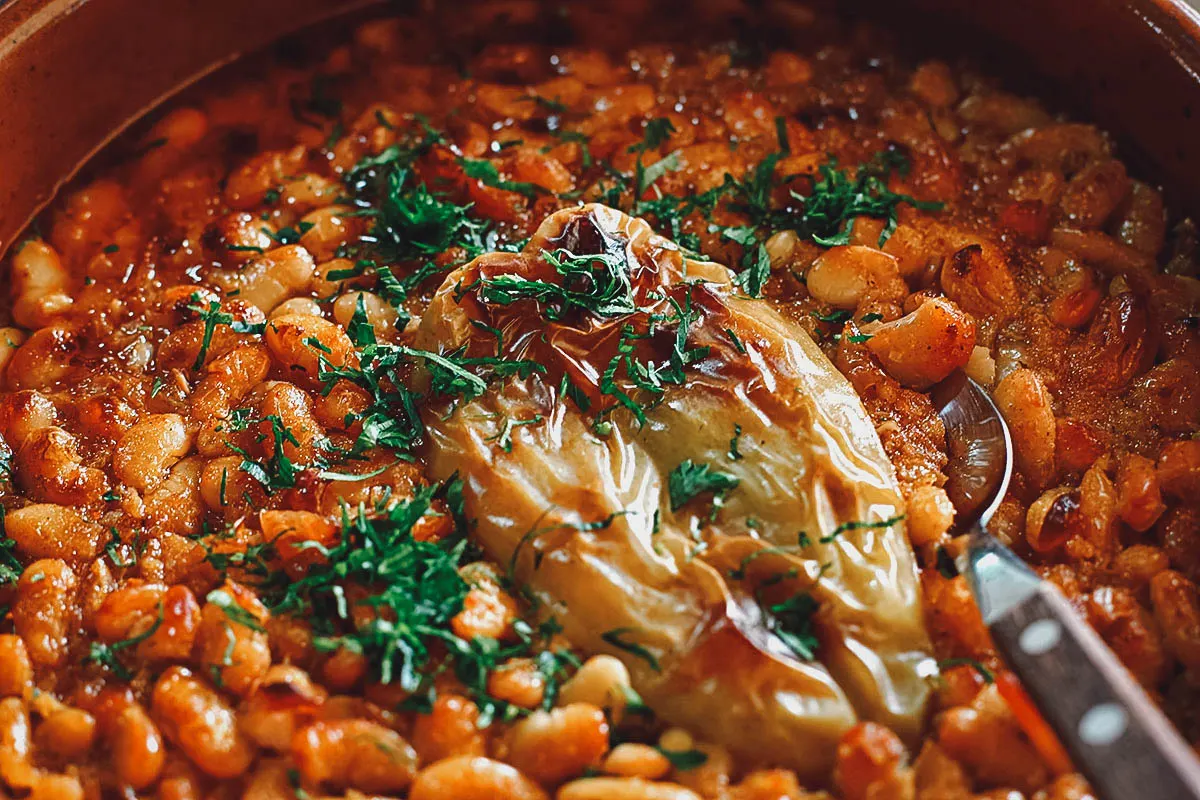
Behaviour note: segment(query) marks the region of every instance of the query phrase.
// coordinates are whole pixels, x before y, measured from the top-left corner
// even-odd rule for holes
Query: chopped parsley
[[[964,658],[951,658],[942,660],[938,662],[938,668],[943,671],[960,666],[968,666],[975,670],[985,684],[993,684],[995,681],[995,677],[992,671],[976,659],[962,657]]]
[[[794,595],[782,602],[766,606],[768,628],[801,659],[813,660],[820,643],[813,630],[812,619],[818,608],[818,603],[810,594],[802,592]]]
[[[629,264],[620,256],[608,253],[576,255],[564,249],[552,251],[542,250],[541,259],[554,268],[561,280],[557,283],[528,279],[513,275],[501,274],[483,281],[479,293],[485,301],[506,306],[523,299],[531,299],[541,305],[546,319],[558,322],[572,309],[588,312],[600,317],[615,317],[634,313],[638,310],[634,301]]]
[[[741,460],[743,457],[738,448],[739,440],[742,434],[743,430],[740,424],[735,423],[734,426],[733,436],[730,440],[728,452],[728,458],[733,461]]]
[[[601,639],[612,646],[625,651],[645,661],[654,672],[661,672],[661,667],[656,657],[646,648],[629,639],[629,634],[638,632],[635,628],[624,627],[606,631],[601,634]]]
[[[143,633],[112,643],[106,643],[95,641],[90,643],[88,655],[84,659],[83,664],[96,663],[112,672],[118,679],[127,681],[132,679],[133,673],[119,660],[118,655],[121,651],[131,648],[150,638],[163,625],[164,611],[161,599],[158,605],[158,615],[154,623]]]
[[[670,472],[668,479],[668,492],[671,510],[676,511],[694,498],[702,494],[709,493],[714,494],[714,505],[719,505],[721,499],[739,484],[739,480],[734,475],[717,470],[707,464],[699,463],[686,459]]]
[[[657,747],[656,749],[665,757],[674,769],[684,771],[695,769],[707,762],[707,756],[703,751],[696,749],[682,750],[678,751]]]
[[[461,157],[457,160],[467,177],[479,181],[486,186],[522,195],[529,199],[534,199],[540,195],[549,193],[545,188],[536,184],[527,182],[518,182],[502,179],[498,169],[492,161],[472,159]]]
[[[887,529],[906,518],[904,514],[900,514],[880,521],[850,521],[839,524],[832,532],[819,538],[819,543],[829,543],[833,541],[841,534],[850,531],[868,529]]]
[[[248,323],[234,318],[232,314],[222,311],[218,301],[211,301],[205,306],[200,305],[203,299],[199,292],[194,292],[191,296],[192,304],[187,307],[196,313],[204,325],[201,344],[192,367],[193,371],[199,371],[203,367],[217,327],[221,325],[227,325],[236,333],[260,335],[265,332],[265,323]]]

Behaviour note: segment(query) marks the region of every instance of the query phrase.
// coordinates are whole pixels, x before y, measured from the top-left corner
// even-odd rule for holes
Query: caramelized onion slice
[[[675,245],[653,233],[644,222],[593,204],[548,217],[522,253],[486,255],[450,274],[419,325],[417,347],[489,356],[498,344],[488,328],[501,331],[504,357],[536,360],[545,373],[495,384],[477,400],[430,412],[428,458],[434,477],[462,476],[478,541],[561,622],[570,641],[588,652],[611,652],[629,666],[636,688],[660,716],[758,761],[787,765],[813,778],[827,775],[839,736],[862,717],[883,722],[912,738],[923,724],[929,691],[923,675],[930,659],[913,556],[903,531],[902,499],[872,423],[852,389],[804,332],[763,301],[739,296],[725,267],[686,259]],[[660,402],[646,409],[644,423],[600,389],[602,377],[632,316],[553,312],[531,299],[498,305],[465,288],[501,274],[553,281],[542,252],[559,248],[624,258],[641,318],[658,315],[653,335],[638,341],[638,357],[666,364],[676,336],[669,323],[673,309],[688,308],[687,346],[693,357],[681,385],[667,385]],[[672,510],[668,475],[686,458],[737,478],[718,510],[704,496]],[[815,658],[804,658],[779,635],[778,604],[804,592],[814,599]],[[599,410],[612,425],[598,435],[592,423]],[[569,399],[558,394],[564,374],[576,388]],[[729,456],[736,430],[739,457]]]

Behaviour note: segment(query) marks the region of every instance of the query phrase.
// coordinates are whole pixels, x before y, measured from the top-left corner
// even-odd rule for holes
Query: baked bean
[[[1183,441],[1170,442],[1163,449],[1159,456],[1157,464],[1157,477],[1163,491],[1177,498],[1184,499],[1200,495],[1200,441],[1188,439]]]
[[[12,294],[13,298],[12,311],[13,319],[21,326],[27,329],[38,329],[44,327],[70,307],[74,301],[69,291],[70,277],[54,248],[41,240],[30,240],[21,245],[12,258],[11,265]]]
[[[1155,617],[1162,632],[1166,648],[1193,673],[1200,671],[1200,596],[1195,583],[1173,570],[1165,570],[1155,575],[1150,582],[1150,597]]]
[[[617,778],[597,777],[576,780],[564,785],[556,795],[556,800],[700,800],[700,795],[687,788],[677,784],[661,782],[652,782],[636,777],[623,777]]]
[[[269,320],[286,315],[295,314],[301,314],[318,317],[323,317],[325,309],[316,301],[307,297],[298,297],[284,301],[271,310],[268,318]]]
[[[865,800],[870,797],[881,796],[881,789],[896,781],[896,773],[902,767],[907,755],[905,748],[897,736],[886,727],[870,722],[863,722],[853,727],[842,737],[838,745],[834,779],[835,784],[847,800]]]
[[[194,437],[187,428],[182,417],[177,414],[154,414],[145,417],[125,432],[117,444],[113,454],[113,469],[118,478],[128,485],[145,492],[157,486],[166,479],[169,469],[189,452]]]
[[[1032,370],[1022,368],[1012,371],[998,383],[994,392],[994,399],[1010,429],[1017,463],[1037,488],[1045,486],[1053,476],[1055,465],[1055,433],[1056,421],[1052,406],[1052,399],[1040,376]]]
[[[394,340],[397,334],[396,325],[398,318],[398,310],[374,293],[361,291],[341,295],[333,304],[333,314],[338,324],[347,329],[361,303],[367,319],[374,332],[375,337],[380,341]]]
[[[516,723],[509,732],[507,739],[511,763],[522,772],[543,783],[554,784],[579,775],[589,768],[599,765],[609,746],[608,738],[609,724],[602,710],[598,707],[583,703],[576,703],[548,711],[537,711]]]
[[[1039,553],[1049,553],[1064,545],[1071,536],[1086,533],[1079,491],[1058,487],[1044,492],[1031,504],[1026,514],[1025,539],[1032,549]]]
[[[486,738],[478,726],[479,710],[475,703],[461,695],[451,694],[440,694],[429,713],[418,716],[414,722],[412,732],[412,743],[423,762],[428,763],[456,756],[486,755]]]
[[[77,777],[70,775],[51,774],[43,772],[38,774],[28,796],[29,800],[83,800],[85,796],[84,790],[82,785]]]
[[[413,782],[408,795],[409,800],[502,800],[549,800],[549,795],[534,782],[507,764],[477,756],[458,756],[433,763],[420,771]]]
[[[284,181],[279,188],[281,204],[295,212],[302,213],[331,202],[336,199],[339,191],[339,185],[319,175],[311,173],[305,173]]]
[[[1049,773],[1037,753],[1025,737],[1008,706],[993,684],[983,689],[968,707],[953,708],[942,715],[937,724],[938,743],[955,759],[969,767],[980,780],[994,785],[998,784],[1014,786],[1027,793],[1046,783]]]
[[[677,782],[703,796],[720,796],[728,790],[734,767],[733,758],[728,749],[723,746],[701,742],[695,742],[691,749],[696,749],[704,758],[698,765],[674,768],[674,778]],[[659,743],[667,752],[674,749]]]
[[[255,258],[235,275],[222,282],[228,291],[238,291],[237,299],[254,305],[267,315],[281,303],[306,291],[315,275],[315,263],[311,254],[302,245],[286,245],[270,250]]]
[[[80,348],[76,333],[60,324],[35,330],[12,355],[9,361],[7,372],[7,384],[14,389],[43,389],[54,387],[67,378],[74,358]]]
[[[541,705],[545,692],[545,681],[535,662],[527,658],[514,658],[499,666],[489,674],[487,683],[488,693],[492,696],[521,708],[532,709]]]
[[[33,750],[29,715],[24,701],[18,698],[7,698],[0,701],[0,777],[10,788],[19,789],[31,787],[36,779],[36,769],[33,763]]]
[[[291,754],[303,779],[312,784],[351,788],[370,793],[396,793],[408,787],[417,771],[417,753],[397,732],[370,721],[358,719],[316,722],[295,733],[291,747]]]
[[[83,710],[64,706],[45,717],[35,731],[34,739],[39,749],[43,749],[68,759],[76,760],[81,759],[94,744],[96,733],[96,721],[92,715]]]
[[[58,668],[65,663],[69,645],[68,637],[72,629],[72,620],[77,612],[74,597],[78,582],[75,574],[64,561],[57,559],[43,559],[31,563],[23,572],[17,584],[17,595],[10,612],[16,633],[23,639],[31,661],[38,667]]]
[[[341,247],[355,241],[365,229],[362,218],[355,215],[352,208],[336,206],[328,206],[310,212],[303,217],[299,224],[305,229],[299,243],[319,261],[325,261],[334,257]]]
[[[104,471],[83,465],[76,438],[62,428],[51,426],[34,430],[17,452],[14,465],[17,483],[33,500],[68,505],[86,505],[96,501],[107,488],[108,483]]]
[[[172,467],[164,480],[144,497],[144,511],[146,520],[160,529],[175,532],[184,536],[194,536],[200,532],[203,523],[204,501],[201,492],[201,481],[206,460],[201,457],[190,457],[180,461]]]
[[[1140,605],[1130,590],[1120,587],[1101,587],[1092,592],[1087,603],[1089,620],[1127,667],[1147,689],[1154,689],[1164,677],[1169,666],[1158,625],[1149,611]]]
[[[289,377],[317,386],[320,369],[319,363],[322,359],[332,367],[340,367],[356,364],[357,360],[352,342],[343,330],[333,323],[318,317],[298,314],[291,314],[275,318],[267,326],[265,340],[272,354],[288,372]]]
[[[111,743],[114,770],[120,779],[135,789],[143,789],[151,785],[159,778],[165,764],[165,750],[162,737],[157,727],[140,704],[130,704],[120,712],[113,723]]]
[[[943,298],[929,299],[911,313],[896,321],[867,326],[862,329],[871,336],[865,345],[878,359],[888,373],[906,386],[924,388],[942,380],[967,363],[975,346],[976,331],[974,321],[950,301]]]
[[[11,634],[0,634],[0,697],[23,697],[33,684],[33,668],[24,641],[18,636]]]
[[[1103,159],[1091,162],[1072,177],[1065,188],[1059,204],[1065,220],[1074,225],[1086,229],[1094,229],[1102,226],[1127,196],[1131,185],[1123,164],[1115,159]]]
[[[575,674],[560,687],[558,699],[562,705],[587,704],[608,710],[615,720],[619,720],[627,702],[627,693],[631,686],[631,679],[627,667],[617,658],[607,655],[596,655],[587,659]]]
[[[223,196],[225,200],[232,208],[241,210],[254,208],[262,203],[267,192],[282,183],[287,175],[294,175],[299,172],[306,155],[303,146],[298,146],[286,151],[269,151],[258,154],[230,174],[225,184]]]
[[[972,243],[958,249],[944,261],[940,274],[941,285],[946,296],[966,312],[977,317],[994,316],[1001,319],[1011,316],[1018,304],[1019,298],[1007,259],[999,248],[989,243]]]
[[[1144,531],[1151,528],[1167,507],[1162,501],[1154,461],[1135,454],[1128,454],[1121,460],[1117,478],[1118,502],[1118,513],[1123,521],[1135,530]]]
[[[955,509],[944,489],[933,486],[921,486],[916,488],[908,499],[907,526],[909,537],[915,547],[939,541],[948,533],[953,522]]]
[[[806,273],[806,286],[816,299],[841,309],[854,310],[865,300],[894,301],[902,299],[907,293],[907,288],[901,278],[896,259],[881,251],[861,245],[846,245],[832,248],[820,255]]]
[[[1131,183],[1129,195],[1123,209],[1118,215],[1116,236],[1121,242],[1146,255],[1153,257],[1159,253],[1164,243],[1166,228],[1166,216],[1161,193],[1143,182],[1135,180]]]
[[[450,622],[451,629],[461,638],[469,640],[477,636],[492,638],[502,638],[509,634],[513,622],[517,616],[516,603],[510,595],[501,589],[494,573],[483,565],[464,567],[464,577],[471,586],[463,604],[463,609]]]
[[[251,691],[270,666],[271,657],[265,625],[269,612],[253,592],[231,581],[210,593],[202,610],[199,626],[196,632],[196,660],[222,689],[243,697]]]
[[[245,772],[254,759],[254,747],[238,729],[235,712],[215,690],[183,667],[171,667],[155,682],[151,697],[151,715],[167,739],[180,748],[195,765],[210,776],[217,778],[233,778]]]
[[[313,682],[306,672],[297,667],[285,664],[277,664],[270,667],[239,710],[239,724],[244,733],[259,746],[279,752],[287,752],[296,733],[303,725],[307,724],[326,698],[325,690]]]
[[[663,753],[651,746],[635,743],[622,743],[615,746],[605,758],[602,767],[604,772],[622,777],[639,778],[654,780],[665,777],[671,770],[671,763]]]
[[[3,386],[8,365],[19,348],[27,339],[26,333],[18,328],[6,327],[0,329],[0,386]]]
[[[193,420],[226,420],[235,406],[254,387],[265,379],[271,366],[270,352],[259,344],[238,345],[228,352],[205,363],[205,376],[191,396],[190,414]]]

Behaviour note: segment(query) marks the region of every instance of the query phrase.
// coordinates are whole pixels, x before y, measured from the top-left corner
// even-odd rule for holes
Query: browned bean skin
[[[493,39],[503,17],[522,21],[531,3],[464,5],[440,28],[384,15],[274,61],[270,55],[173,103],[54,203],[35,236],[9,250],[6,312],[0,322],[0,461],[0,498],[19,578],[0,586],[0,607],[12,606],[0,639],[0,791],[35,800],[91,800],[112,792],[169,800],[406,795],[417,800],[801,800],[826,794],[788,770],[736,760],[723,748],[646,719],[631,694],[629,668],[613,656],[578,652],[582,665],[558,687],[522,652],[485,677],[488,696],[524,709],[516,719],[480,727],[485,701],[443,669],[429,713],[357,649],[330,642],[308,612],[275,611],[278,590],[310,575],[339,541],[343,511],[406,498],[425,483],[425,464],[379,448],[329,469],[379,474],[355,482],[322,477],[323,460],[362,436],[369,389],[327,374],[361,364],[354,338],[408,345],[440,274],[406,287],[406,299],[361,259],[376,219],[350,210],[355,165],[419,141],[424,118],[446,138],[416,157],[409,176],[511,245],[558,208],[597,199],[631,210],[737,273],[763,253],[771,265],[763,295],[812,334],[858,392],[897,471],[938,658],[969,658],[1000,667],[964,581],[937,572],[939,550],[954,555],[954,512],[945,487],[945,438],[927,389],[960,368],[991,390],[1012,428],[1018,471],[993,526],[1065,591],[1148,691],[1188,718],[1197,706],[1181,688],[1200,676],[1200,368],[1200,254],[1157,188],[1141,180],[1108,135],[941,61],[907,62],[870,32],[851,33],[771,3],[771,40],[798,43],[753,54],[706,44],[708,30],[728,41],[734,3],[694,3],[674,44],[659,44],[653,4],[565,5],[551,47],[521,34],[450,63],[438,49],[472,26]],[[844,737],[827,786],[839,800],[1083,799],[1089,790],[1076,775],[1052,776],[1000,698],[969,666],[945,670],[928,736],[905,747],[891,731],[865,721]],[[893,191],[945,204],[939,211],[899,203],[896,219],[847,219],[845,243],[826,248],[791,227],[829,155],[850,175],[885,146],[909,162],[884,179]],[[461,569],[470,589],[447,631],[515,645],[528,604],[504,579],[505,566],[478,562]],[[734,202],[672,222],[651,210],[669,196],[725,191],[727,173],[744,186],[779,145],[778,117],[789,147],[774,163],[771,206],[789,209],[745,246],[728,235],[756,221]],[[472,255],[461,249],[376,262],[402,282],[426,263],[443,273]],[[245,467],[285,460],[298,467],[293,486],[267,487]],[[345,632],[374,620],[369,586],[351,585]],[[428,541],[450,536],[454,524],[442,502],[412,532]],[[638,160],[668,166],[639,199],[631,196]],[[706,754],[695,769],[676,769],[654,744]],[[467,175],[458,156],[490,163],[509,188]],[[641,154],[649,122],[661,117],[676,130]],[[430,377],[420,368],[400,379],[422,393]]]

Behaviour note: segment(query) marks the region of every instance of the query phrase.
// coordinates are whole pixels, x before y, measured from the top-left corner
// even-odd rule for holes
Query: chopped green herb
[[[820,643],[812,628],[812,618],[818,607],[816,600],[808,593],[798,593],[780,603],[772,605],[765,609],[768,615],[768,628],[788,646],[796,655],[805,660],[813,660]]]
[[[614,317],[633,313],[638,310],[634,301],[629,266],[623,257],[607,253],[576,255],[563,248],[552,252],[543,250],[540,257],[553,268],[562,279],[557,283],[522,278],[514,275],[501,274],[485,280],[480,289],[480,297],[488,302],[506,306],[523,299],[532,299],[543,307],[543,316],[552,321],[560,320],[572,309],[588,312],[600,317]]]
[[[887,529],[905,519],[905,515],[901,514],[879,521],[848,521],[837,526],[830,534],[820,537],[819,542],[824,543],[829,543],[833,541],[841,534],[849,531],[867,529]]]
[[[676,511],[694,498],[705,493],[714,493],[716,505],[722,497],[737,486],[739,481],[735,476],[716,470],[707,464],[697,463],[687,458],[671,471],[668,477],[668,492],[671,510]]]
[[[649,650],[635,642],[629,641],[628,634],[637,632],[636,628],[624,627],[606,631],[601,634],[601,639],[612,646],[625,651],[643,660],[656,672],[661,672],[661,668],[657,659]]]
[[[685,771],[695,769],[707,762],[707,756],[703,751],[692,749],[679,751],[669,750],[659,746],[658,750],[670,763],[675,770]]]
[[[548,193],[546,189],[536,184],[527,182],[518,182],[502,179],[497,167],[490,161],[459,157],[458,162],[467,177],[481,182],[486,186],[520,194],[530,199],[534,199],[540,195]]]
[[[220,302],[210,301],[206,307],[199,305],[203,299],[199,292],[194,292],[191,296],[192,304],[187,307],[197,313],[204,326],[201,343],[192,367],[193,371],[199,371],[203,366],[217,326],[226,324],[236,333],[260,335],[265,332],[265,323],[248,323],[234,318],[232,314],[220,310]]]
[[[152,636],[162,625],[164,618],[164,611],[161,599],[158,605],[158,616],[154,623],[143,633],[112,643],[106,643],[94,641],[90,643],[88,655],[84,659],[84,664],[96,663],[106,668],[114,674],[118,679],[127,681],[132,679],[133,673],[118,659],[118,652],[134,647]]]
[[[959,666],[968,666],[974,669],[980,676],[986,685],[995,683],[995,677],[991,670],[975,659],[962,657],[964,658],[955,658],[945,659],[938,662],[939,669],[944,671]]]
[[[741,460],[743,456],[738,449],[738,441],[741,436],[743,431],[740,424],[735,423],[734,428],[734,433],[730,441],[729,446],[728,455],[729,459],[734,461]]]

